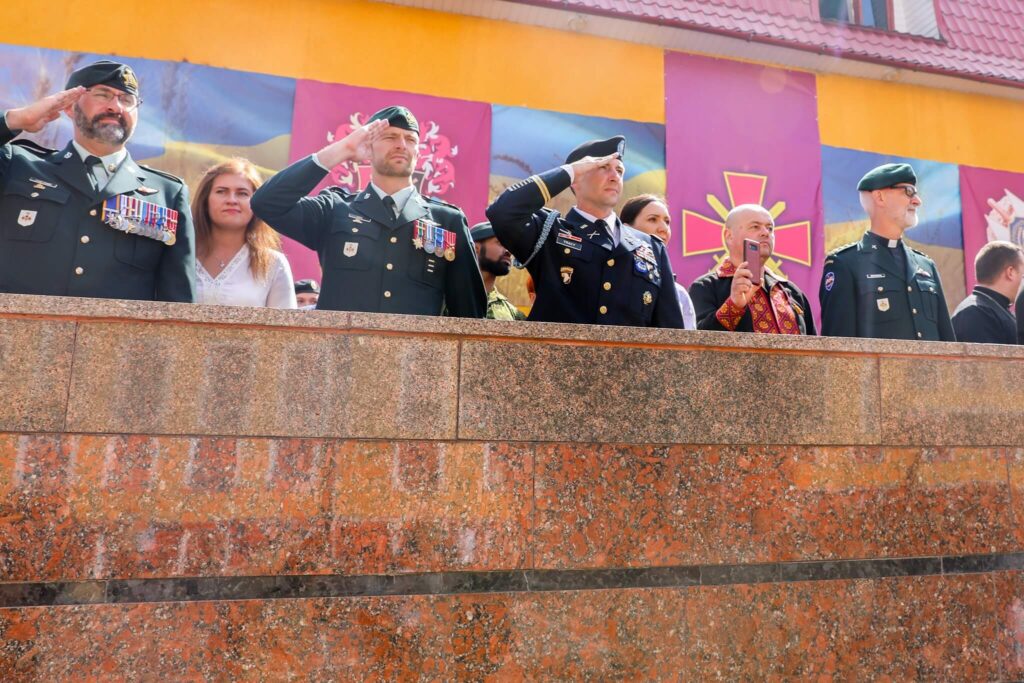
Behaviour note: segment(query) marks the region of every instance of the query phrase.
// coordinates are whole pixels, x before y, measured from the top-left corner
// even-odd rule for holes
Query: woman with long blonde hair
[[[250,199],[262,182],[259,172],[249,159],[233,158],[209,168],[200,180],[192,201],[192,208],[196,237],[197,302],[204,304],[297,308],[291,269],[287,259],[281,251],[281,242],[278,234],[254,215],[250,207]]]

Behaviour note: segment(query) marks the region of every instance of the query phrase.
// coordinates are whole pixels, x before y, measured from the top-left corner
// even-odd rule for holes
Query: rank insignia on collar
[[[599,231],[595,231],[588,234],[587,235],[588,238],[592,239],[598,236],[599,236],[600,232]]]

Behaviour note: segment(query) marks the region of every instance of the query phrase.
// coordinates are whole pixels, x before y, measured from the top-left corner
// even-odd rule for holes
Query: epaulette
[[[183,185],[185,184],[183,179],[168,172],[142,164],[138,164],[139,167],[147,171],[163,177]]]
[[[461,208],[453,204],[444,201],[436,197],[432,196],[427,196],[426,199],[431,202],[437,204],[451,208],[461,212]]]
[[[910,250],[918,255],[922,256],[930,262],[934,263],[934,260],[927,254],[914,248],[907,245]]]
[[[57,152],[57,150],[46,148],[29,139],[19,139],[11,142],[10,144],[23,148],[38,156],[43,157],[48,156]]]
[[[336,195],[345,200],[350,200],[358,194],[357,192],[352,192],[339,186],[329,186],[320,191],[319,195],[330,194]]]
[[[841,246],[833,250],[826,255],[826,257],[836,255],[841,252],[855,247],[859,244],[859,240],[858,242],[852,242]]]

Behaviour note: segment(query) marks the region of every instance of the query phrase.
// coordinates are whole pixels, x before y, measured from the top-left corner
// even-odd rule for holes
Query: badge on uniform
[[[18,224],[23,227],[28,227],[35,223],[37,211],[23,210],[19,213],[18,220]]]
[[[643,293],[642,300],[644,305],[650,305],[653,301],[653,296],[650,291],[646,291]]]
[[[567,248],[576,251],[582,250],[582,238],[571,233],[563,229],[558,232],[556,236],[556,244]]]
[[[454,261],[455,257],[456,235],[453,231],[446,230],[437,223],[426,219],[417,219],[414,223],[414,232],[413,243],[416,249],[422,249],[428,253],[443,257],[448,261]]]
[[[835,281],[835,276],[833,272],[829,272],[825,274],[824,283],[824,288],[826,292],[831,291],[834,285]]]
[[[876,301],[877,306],[878,310],[882,312],[886,312],[890,310],[890,304],[888,298],[881,298]]]
[[[354,242],[345,242],[344,245],[343,252],[346,257],[352,257],[356,255],[358,250],[358,243]]]
[[[117,195],[104,201],[102,217],[103,222],[113,228],[126,233],[139,235],[160,241],[169,246],[175,244],[178,221],[178,211],[126,195]]]
[[[561,267],[560,272],[561,278],[564,285],[569,285],[574,271],[574,267]]]

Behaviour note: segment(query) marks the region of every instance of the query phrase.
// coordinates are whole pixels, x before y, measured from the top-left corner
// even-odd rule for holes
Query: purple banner
[[[1002,240],[1024,246],[1024,174],[960,166],[960,190],[962,206],[964,261],[968,292],[972,291],[975,284],[974,260],[981,247],[991,241]]]
[[[665,59],[667,196],[678,236],[668,248],[678,281],[686,285],[714,268],[726,254],[722,236],[725,214],[734,206],[746,203],[761,204],[773,214],[776,224],[776,252],[769,266],[787,277],[807,294],[818,318],[817,293],[824,251],[823,216],[821,193],[821,153],[817,121],[816,85],[814,75],[764,66],[671,52]]]

